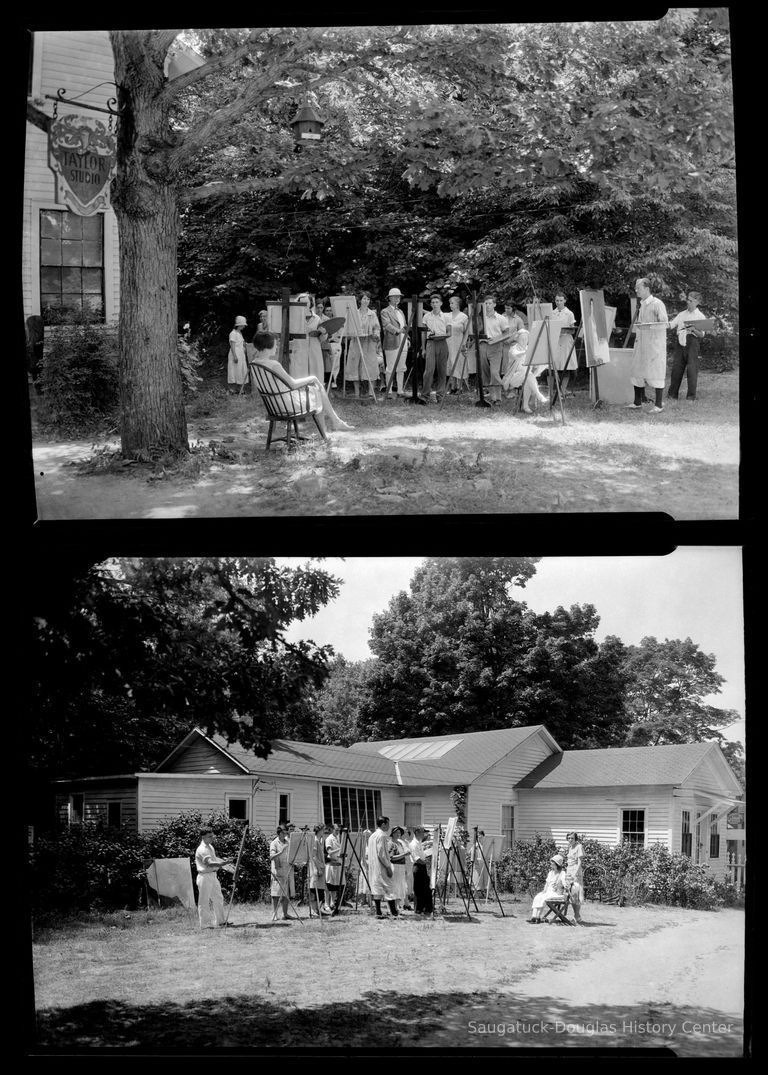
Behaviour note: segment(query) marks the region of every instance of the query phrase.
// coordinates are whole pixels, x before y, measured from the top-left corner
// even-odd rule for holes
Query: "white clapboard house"
[[[109,184],[85,211],[65,195],[51,162],[49,135],[36,121],[42,112],[50,121],[71,118],[75,127],[97,121],[113,132],[115,121],[109,114],[108,103],[116,98],[113,55],[107,30],[50,30],[31,33],[31,61],[28,74],[23,213],[22,282],[24,319],[42,316],[48,336],[80,311],[86,311],[94,323],[114,328],[119,318],[119,237],[115,214],[109,203]],[[203,63],[200,56],[178,39],[167,56],[165,70],[169,79]],[[89,175],[89,158],[80,145],[74,149],[83,164],[72,173],[80,181],[82,198],[88,200],[88,183],[98,183],[98,168]],[[59,90],[64,90],[63,99],[56,100]]]
[[[727,815],[741,804],[742,790],[717,743],[563,751],[543,725],[419,738],[357,743],[349,748],[276,740],[267,759],[196,729],[189,733],[154,771],[56,782],[56,813],[61,824],[97,821],[147,831],[186,810],[221,811],[272,834],[277,824],[290,820],[299,827],[320,821],[345,823],[353,829],[372,827],[381,812],[404,826],[444,824],[456,811],[456,789],[465,799],[466,826],[503,835],[505,846],[538,833],[563,842],[569,829],[609,845],[630,841],[645,846],[657,843],[689,855],[724,876],[728,870]]]

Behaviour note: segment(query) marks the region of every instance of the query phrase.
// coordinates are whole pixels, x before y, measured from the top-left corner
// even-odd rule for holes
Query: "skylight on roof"
[[[440,758],[462,742],[462,739],[452,740],[418,741],[418,742],[391,744],[380,749],[377,753],[394,760],[432,760]]]

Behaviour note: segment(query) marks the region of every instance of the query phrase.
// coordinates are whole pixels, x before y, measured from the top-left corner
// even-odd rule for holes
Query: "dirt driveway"
[[[661,415],[608,406],[595,412],[584,390],[567,401],[565,426],[547,410],[530,418],[515,413],[511,400],[493,412],[477,410],[470,397],[449,400],[443,411],[396,402],[365,405],[348,398],[336,403],[341,416],[356,427],[351,433],[332,433],[327,442],[309,441],[294,452],[264,451],[267,425],[259,401],[248,397],[203,397],[189,406],[189,441],[205,449],[180,475],[128,465],[118,471],[84,473],[77,463],[101,449],[106,459],[118,444],[35,440],[33,456],[38,513],[41,520],[77,519],[375,515],[657,511],[681,520],[738,518],[738,374],[702,374],[700,400],[670,403]]]
[[[506,904],[507,918],[485,906],[469,920],[459,912],[435,920],[374,921],[365,912],[349,912],[340,919],[269,925],[269,912],[261,905],[234,906],[228,930],[200,932],[184,912],[124,915],[38,936],[34,956],[39,1051],[81,1051],[101,1047],[144,1051],[179,1050],[348,1047],[466,1049],[490,1047],[666,1049],[679,1056],[736,1056],[742,1053],[744,914],[734,909],[713,913],[659,907],[623,908],[587,903],[583,929],[557,925],[531,926],[525,921],[527,903]]]

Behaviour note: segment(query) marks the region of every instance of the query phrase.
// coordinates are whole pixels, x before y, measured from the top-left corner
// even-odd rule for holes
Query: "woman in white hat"
[[[397,367],[396,379],[398,395],[402,396],[406,365],[407,352],[410,345],[405,314],[398,308],[403,295],[398,288],[392,288],[388,294],[388,305],[381,310],[381,324],[387,383],[394,368],[403,336],[405,340]]]
[[[536,924],[542,921],[546,908],[546,899],[561,898],[565,895],[566,881],[565,863],[562,854],[557,854],[550,859],[552,867],[546,878],[544,889],[533,897],[531,916],[528,920],[531,924]]]
[[[228,374],[227,378],[230,393],[239,391],[241,387],[249,378],[248,364],[246,356],[246,348],[242,329],[248,326],[245,316],[238,315],[235,319],[233,328],[229,335]]]

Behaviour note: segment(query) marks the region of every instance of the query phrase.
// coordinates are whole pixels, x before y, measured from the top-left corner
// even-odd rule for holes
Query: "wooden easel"
[[[238,853],[236,860],[229,903],[228,904],[224,919],[224,925],[227,925],[233,901],[240,863],[248,830],[248,823],[246,822],[243,829],[243,833]]]
[[[341,907],[346,886],[344,870],[347,853],[351,849],[352,856],[357,863],[359,869],[370,889],[370,883],[368,875],[357,853],[354,843],[350,838],[349,829],[343,827],[342,832],[341,867],[341,879],[334,906],[332,908],[332,915],[336,917]]]
[[[531,351],[531,357],[525,367],[523,382],[523,388],[530,371],[532,358],[536,351],[542,333],[546,331],[547,347],[547,365],[549,382],[554,384],[563,424],[565,424],[564,412],[559,378],[554,366],[551,341],[549,317],[536,316],[537,311],[541,314],[540,301],[534,292],[533,303],[534,320],[541,320],[538,336]],[[522,410],[524,396],[521,390],[517,411]],[[554,406],[550,393],[550,411]]]
[[[478,395],[478,399],[475,404],[476,407],[487,408],[491,408],[492,404],[485,399],[482,375],[482,366],[480,352],[479,327],[478,316],[478,291],[474,289],[472,293],[473,299],[473,322],[474,342],[476,357],[476,380]]]
[[[445,849],[447,866],[446,875],[441,896],[441,902],[444,912],[447,904],[447,894],[449,875],[449,870],[453,877],[467,915],[471,920],[471,914],[469,904],[471,899],[477,912],[480,912],[468,881],[458,848],[456,835],[454,834],[449,848]],[[460,881],[454,862],[458,865],[461,876]],[[463,892],[467,893],[466,898]]]
[[[467,384],[467,388],[470,388],[464,376],[466,370],[467,360],[466,352],[461,350],[464,348],[468,336],[469,328],[469,317],[463,331],[461,342],[457,351],[452,367],[448,376],[448,382],[455,377],[455,370],[460,358],[462,358],[462,364],[461,373],[459,379],[461,385]],[[446,390],[440,403],[439,410],[442,412],[448,392],[447,385]]]
[[[470,892],[474,892],[474,886],[472,880],[476,858],[476,853],[479,849],[480,856],[488,876],[488,884],[486,885],[485,902],[487,904],[489,891],[492,888],[500,909],[502,917],[506,917],[491,871],[491,864],[486,858],[482,845],[478,839],[478,827],[474,828],[474,843],[472,861],[469,868],[469,880]],[[491,863],[494,854],[491,850]]]

